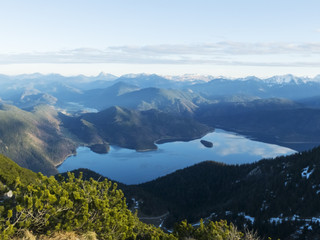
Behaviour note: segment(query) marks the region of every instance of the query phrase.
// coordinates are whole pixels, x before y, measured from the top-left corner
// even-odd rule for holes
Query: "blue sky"
[[[95,75],[102,71],[118,75],[129,73],[153,73],[165,75],[190,74],[205,74],[238,77],[252,75],[263,77],[286,74],[294,74],[300,76],[314,76],[320,73],[320,4],[319,0],[223,0],[170,0],[111,0],[57,0],[53,1],[45,0],[12,0],[8,1],[0,0],[0,73],[14,74],[38,72],[47,73],[55,72],[67,75],[75,75],[80,74]]]

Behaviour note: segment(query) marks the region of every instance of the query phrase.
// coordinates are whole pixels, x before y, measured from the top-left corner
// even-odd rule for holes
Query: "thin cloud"
[[[216,43],[209,44],[187,45],[166,45],[144,46],[140,47],[136,46],[127,46],[111,47],[110,49],[122,52],[134,54],[136,53],[143,54],[158,54],[162,55],[167,54],[178,54],[187,55],[191,54],[208,55],[218,55],[223,54],[240,55],[263,54],[298,54],[315,53],[320,54],[320,43],[309,43],[305,44],[293,43],[251,43],[229,42],[220,42]]]
[[[105,63],[149,64],[204,64],[227,65],[252,66],[271,66],[320,67],[320,43],[252,43],[230,42],[225,41],[214,43],[186,45],[176,45],[172,44],[141,46],[115,46],[104,49],[82,48],[52,52],[36,52],[16,54],[0,54],[0,64],[52,63],[64,64],[73,63],[86,63],[90,64]]]

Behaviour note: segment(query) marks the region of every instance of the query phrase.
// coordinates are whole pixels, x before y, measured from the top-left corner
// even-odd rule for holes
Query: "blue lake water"
[[[58,168],[59,172],[65,172],[80,168],[87,168],[111,179],[127,184],[135,184],[149,181],[181,169],[206,160],[210,160],[232,164],[239,164],[255,162],[263,158],[271,158],[282,155],[287,155],[296,152],[291,149],[271,144],[255,141],[236,134],[218,129],[215,132],[207,134],[203,138],[186,142],[177,141],[157,145],[159,150],[144,152],[140,152],[115,146],[111,146],[109,154],[99,154],[92,152],[88,147],[79,147],[77,150],[77,155],[67,158],[62,165]],[[199,143],[201,139],[213,142],[213,148],[208,148]]]

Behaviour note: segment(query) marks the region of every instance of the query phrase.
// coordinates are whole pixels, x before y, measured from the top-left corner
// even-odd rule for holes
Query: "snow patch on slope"
[[[309,171],[309,166],[307,167],[302,169],[301,177],[304,178],[309,179],[310,175],[313,173],[314,169],[313,169]]]

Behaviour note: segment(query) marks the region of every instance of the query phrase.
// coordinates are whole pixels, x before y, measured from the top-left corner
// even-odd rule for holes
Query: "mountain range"
[[[14,109],[17,121],[24,122],[29,118],[37,118],[38,109],[42,108],[45,116],[54,120],[55,124],[47,125],[39,130],[40,124],[23,123],[26,130],[18,130],[26,132],[32,129],[32,135],[41,137],[49,134],[38,134],[49,130],[56,133],[50,135],[53,141],[60,142],[61,138],[69,143],[63,145],[70,150],[59,150],[60,156],[54,155],[54,160],[47,156],[40,159],[47,159],[54,166],[62,161],[67,156],[74,153],[76,147],[80,144],[91,146],[98,144],[104,144],[105,152],[109,143],[140,150],[155,148],[154,141],[163,138],[180,139],[178,138],[191,139],[201,136],[215,128],[220,128],[238,133],[262,141],[292,148],[299,151],[310,149],[320,144],[319,123],[319,114],[320,82],[318,76],[313,79],[295,77],[291,75],[279,76],[267,79],[252,77],[237,79],[216,78],[208,76],[201,80],[202,76],[187,76],[167,78],[155,75],[140,74],[118,77],[106,74],[101,74],[95,77],[76,76],[72,78],[54,74],[50,75],[33,74],[16,76],[0,75],[0,98],[3,105],[10,109]],[[29,159],[28,154],[19,154],[4,147],[1,151],[26,167],[33,166],[33,158]],[[168,131],[183,129],[196,129],[197,134],[190,132],[186,134],[178,133],[169,136]],[[12,128],[14,121],[6,120],[5,129]],[[3,119],[10,118],[8,112],[14,112],[2,110]],[[44,154],[31,154],[36,160]],[[41,151],[47,155],[47,149],[42,147]],[[30,143],[26,143],[26,149],[30,149]],[[45,173],[53,172],[40,168]],[[6,142],[6,138],[2,136],[2,142]],[[29,167],[36,171],[39,168]],[[121,120],[112,122],[116,118]]]
[[[164,224],[170,229],[174,222],[186,219],[195,223],[202,218],[217,220],[227,219],[242,227],[258,230],[261,235],[291,239],[310,239],[320,233],[319,187],[320,183],[319,175],[320,115],[320,77],[310,78],[288,75],[262,79],[251,77],[235,79],[206,76],[176,76],[170,77],[142,74],[125,75],[120,77],[104,74],[93,77],[80,76],[66,77],[56,74],[48,75],[35,74],[31,75],[10,76],[0,75],[0,153],[6,155],[21,166],[46,175],[57,175],[56,167],[69,156],[75,154],[78,146],[88,146],[96,153],[107,153],[111,144],[140,151],[157,150],[156,142],[197,139],[217,128],[234,132],[256,140],[291,148],[299,152],[291,156],[262,160],[256,163],[240,165],[227,165],[210,161],[201,163],[141,185],[131,186],[120,185],[128,199],[139,199],[141,213],[151,217],[166,215]],[[89,171],[84,170],[88,176],[95,175]]]

